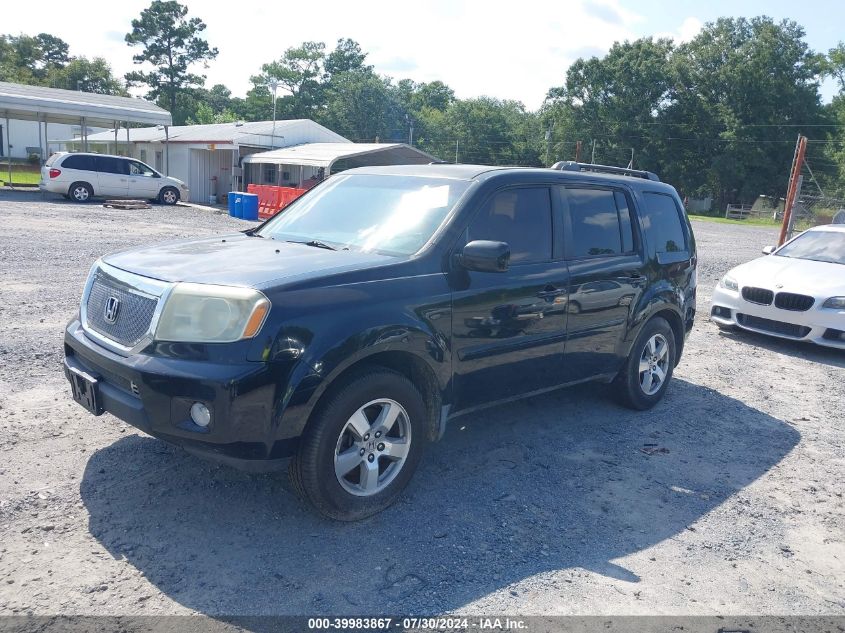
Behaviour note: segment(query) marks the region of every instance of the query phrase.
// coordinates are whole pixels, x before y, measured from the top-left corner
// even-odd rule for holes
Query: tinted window
[[[656,252],[677,252],[686,250],[686,244],[685,235],[682,227],[679,209],[674,199],[668,195],[652,193],[644,193],[645,207],[642,217],[642,223],[651,243],[655,244]]]
[[[92,171],[95,170],[94,163],[94,157],[89,155],[69,155],[62,163],[62,167],[69,169],[86,170]]]
[[[499,192],[494,195],[475,216],[468,230],[468,241],[479,240],[488,240],[505,242],[509,244],[511,252],[510,262],[514,264],[550,260],[552,252],[552,233],[550,196],[548,188],[518,188]]]
[[[128,174],[128,168],[127,161],[117,158],[98,156],[96,159],[96,163],[97,171],[116,174]]]
[[[628,250],[623,251],[623,241],[620,223],[620,216],[613,191],[594,189],[566,189],[568,204],[571,236],[568,256],[571,258],[589,256],[619,254]],[[627,215],[627,203],[625,209],[627,220],[626,242],[632,243],[630,227],[630,219]]]

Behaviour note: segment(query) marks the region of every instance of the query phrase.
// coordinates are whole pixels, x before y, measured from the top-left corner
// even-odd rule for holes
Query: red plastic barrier
[[[306,189],[265,185],[248,184],[247,189],[247,193],[257,194],[259,198],[259,218],[266,219],[276,214],[297,198],[306,192]]]

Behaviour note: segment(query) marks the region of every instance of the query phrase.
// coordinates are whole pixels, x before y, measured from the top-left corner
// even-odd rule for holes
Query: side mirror
[[[458,263],[467,270],[482,272],[504,272],[508,269],[510,254],[510,246],[504,242],[481,240],[474,240],[465,245],[462,251],[458,256]]]
[[[762,250],[762,254],[767,255],[769,255],[775,251],[777,247],[775,246],[765,246]]]

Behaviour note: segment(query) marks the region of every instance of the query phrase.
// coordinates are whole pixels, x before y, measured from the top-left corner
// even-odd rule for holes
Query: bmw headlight
[[[155,339],[162,341],[204,343],[226,343],[254,337],[260,330],[270,309],[270,302],[261,292],[248,288],[189,283],[178,283],[167,298],[155,331]]]
[[[837,296],[828,298],[823,304],[822,308],[829,308],[842,310],[845,309],[845,296]]]
[[[725,275],[720,282],[720,284],[723,288],[734,291],[738,291],[738,283],[734,278],[729,275]]]

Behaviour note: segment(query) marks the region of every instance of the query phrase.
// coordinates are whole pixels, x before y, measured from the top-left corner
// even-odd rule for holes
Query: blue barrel
[[[230,216],[240,218],[243,214],[243,194],[240,192],[228,192],[228,211]]]
[[[256,221],[260,218],[258,217],[259,207],[259,197],[257,194],[246,193],[242,194],[242,213],[241,217],[245,220],[251,220]]]

